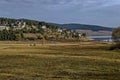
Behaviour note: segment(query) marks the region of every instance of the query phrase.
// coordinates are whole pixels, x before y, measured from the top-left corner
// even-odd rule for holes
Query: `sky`
[[[0,17],[15,18],[20,18],[31,19],[35,20],[44,21],[48,22],[65,24],[66,23],[75,23],[86,24],[99,25],[107,27],[116,27],[120,26],[120,0],[0,0]]]

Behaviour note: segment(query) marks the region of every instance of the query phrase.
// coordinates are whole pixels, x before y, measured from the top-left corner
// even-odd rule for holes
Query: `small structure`
[[[24,28],[26,26],[26,22],[21,21],[19,22],[18,22],[17,26],[18,24],[18,27]]]
[[[46,26],[42,26],[42,29],[46,29],[47,27]]]
[[[59,32],[63,32],[63,30],[59,28],[58,29],[57,31]]]
[[[22,24],[22,28],[25,28],[26,26],[26,22],[23,22]]]
[[[77,34],[79,35],[77,36],[82,37],[82,34],[80,33]]]

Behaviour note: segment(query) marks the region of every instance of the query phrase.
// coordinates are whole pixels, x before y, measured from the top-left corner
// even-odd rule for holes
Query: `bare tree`
[[[120,27],[117,28],[113,31],[112,36],[113,41],[118,42],[120,42]]]
[[[112,50],[116,49],[120,49],[120,27],[119,27],[115,29],[112,34],[112,38],[115,43],[116,44],[114,44],[109,48]]]

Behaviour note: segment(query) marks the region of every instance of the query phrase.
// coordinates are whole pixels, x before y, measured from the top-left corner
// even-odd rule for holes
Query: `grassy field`
[[[40,44],[36,44],[36,46],[30,46],[30,44],[28,43],[23,43],[25,44],[20,43],[8,42],[0,42],[0,80],[120,80],[120,50],[117,50],[111,51],[108,49],[110,45],[111,44],[105,43],[94,43],[90,42],[78,43],[67,43],[51,44],[47,44],[43,46]]]

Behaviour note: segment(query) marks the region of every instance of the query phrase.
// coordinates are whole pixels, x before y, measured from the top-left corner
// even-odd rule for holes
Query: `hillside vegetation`
[[[39,40],[43,39],[50,40],[69,40],[67,39],[74,40],[79,40],[84,37],[84,38],[86,37],[85,33],[79,33],[75,31],[68,29],[60,28],[56,25],[50,24],[51,23],[42,22],[34,20],[22,19],[16,19],[4,18],[0,18],[0,40]]]

